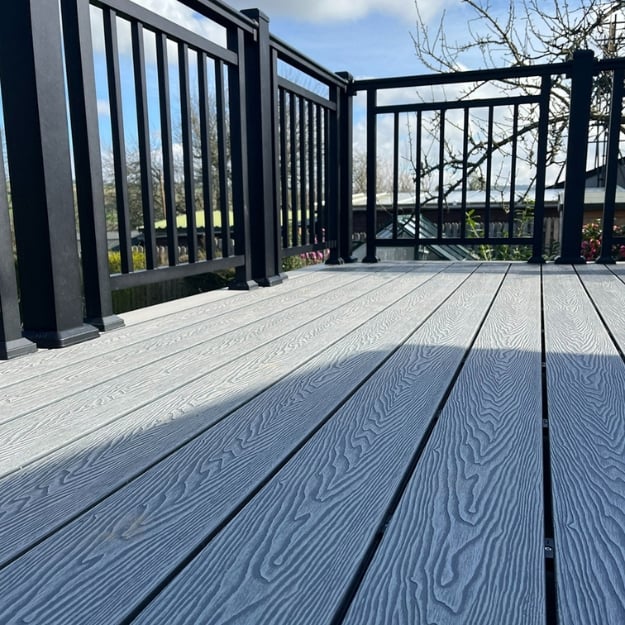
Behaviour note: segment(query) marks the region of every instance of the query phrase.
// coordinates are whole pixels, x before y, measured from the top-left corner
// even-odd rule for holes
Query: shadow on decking
[[[503,374],[511,361],[538,363],[541,359],[531,351],[473,350],[472,354],[484,364],[485,378],[475,382],[475,390],[501,388],[503,401],[488,413],[469,401],[472,411],[455,413],[462,421],[469,412],[474,422],[444,429],[435,424],[464,365],[465,348],[426,344],[413,349],[404,345],[394,352],[369,351],[336,360],[323,369],[305,364],[266,390],[261,386],[191,410],[180,407],[158,415],[159,403],[143,422],[133,422],[133,415],[102,427],[39,460],[15,470],[0,480],[0,591],[6,602],[0,605],[0,621],[8,623],[33,611],[48,622],[65,609],[78,622],[128,622],[189,565],[248,505],[265,486],[278,484],[298,500],[299,514],[293,516],[298,540],[332,518],[336,535],[347,541],[352,531],[362,534],[364,547],[346,555],[340,542],[334,546],[341,558],[306,551],[307,574],[313,581],[325,576],[333,597],[306,592],[298,601],[315,605],[315,623],[336,623],[334,614],[343,614],[377,548],[380,530],[389,522],[415,468],[421,472],[423,453],[446,464],[445,450],[455,450],[453,458],[464,471],[451,471],[435,490],[440,509],[452,504],[466,510],[483,510],[500,482],[512,452],[533,456],[532,472],[514,475],[505,482],[523,500],[509,510],[516,514],[494,539],[499,546],[512,545],[524,531],[518,515],[529,511],[542,530],[530,538],[542,550],[543,498],[541,387],[518,386]],[[589,446],[589,455],[599,447],[609,447],[608,462],[618,462],[618,449],[623,439],[623,419],[610,424],[608,415],[599,410],[598,431],[600,442]],[[577,369],[596,372],[623,370],[623,360],[614,356],[579,354]],[[300,482],[285,466],[317,446],[320,465],[299,473]],[[340,444],[323,444],[326,430],[338,427],[340,413],[358,396],[363,400],[339,429]],[[272,536],[240,533],[231,540],[259,552],[259,557],[277,557],[258,546]],[[534,393],[532,419],[516,424],[505,416],[527,400],[527,393]],[[404,350],[402,374],[376,386],[378,371],[391,368],[397,351]],[[437,542],[448,547],[454,541],[448,520],[433,529]],[[476,566],[481,567],[493,543],[481,542],[472,538]],[[378,463],[396,466],[384,483],[374,485]],[[232,556],[222,553],[212,568],[219,572],[232,567]],[[232,610],[244,609],[245,588],[229,598]],[[291,539],[281,538],[287,571],[291,565]],[[349,493],[362,474],[372,479],[333,503],[337,491]],[[448,552],[440,566],[456,566],[457,553]],[[616,498],[613,516],[625,528]],[[482,601],[465,589],[464,600]],[[419,480],[418,489],[432,488],[432,483]],[[307,505],[307,498],[322,506],[315,511]],[[527,436],[525,448],[519,443],[519,431]],[[357,529],[363,517],[370,519],[364,528]],[[542,553],[527,556],[541,563]],[[293,614],[284,615],[285,622],[293,622]],[[424,358],[435,365],[422,368]],[[413,405],[426,402],[416,413]],[[455,440],[444,434],[455,431]]]

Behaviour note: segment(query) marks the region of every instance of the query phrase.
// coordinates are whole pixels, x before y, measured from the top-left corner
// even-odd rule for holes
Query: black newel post
[[[0,23],[0,80],[2,85],[15,231],[17,246],[24,335],[43,347],[63,347],[99,336],[96,328],[83,323],[83,312],[80,271],[77,244],[63,71],[60,19],[58,0],[23,0],[4,4]]]
[[[275,98],[274,70],[270,44],[269,25],[269,18],[257,9],[249,9],[241,12],[258,23],[257,41],[248,36],[245,54],[245,74],[247,94],[247,143],[248,155],[252,273],[252,278],[261,286],[272,286],[281,283],[280,268],[281,255],[278,231],[277,191],[275,187],[275,174],[276,160],[273,115]]]
[[[560,248],[561,253],[555,262],[562,264],[567,263],[582,264],[586,261],[581,255],[581,243],[584,214],[588,135],[589,131],[590,111],[594,70],[594,55],[592,51],[583,50],[574,52],[571,74],[571,98],[569,118],[569,131],[568,135],[566,175],[564,191],[564,205],[562,217]]]
[[[65,32],[65,49],[68,72],[68,90],[70,99],[77,199],[79,215],[86,321],[104,332],[124,325],[122,318],[113,314],[107,244],[96,91],[89,12],[91,4],[77,0],[62,0],[63,21]]]
[[[36,351],[36,345],[27,339],[22,337],[21,320],[19,311],[17,286],[11,236],[9,215],[7,202],[6,187],[2,150],[0,150],[0,359],[6,360]]]
[[[236,268],[235,280],[230,284],[229,288],[235,290],[251,290],[259,287],[252,277],[251,244],[249,209],[249,183],[247,137],[247,93],[245,71],[245,35],[241,29],[228,29],[228,48],[235,51],[238,56],[238,65],[235,71],[228,71],[228,80],[230,103],[230,132],[232,151],[232,198],[235,221],[235,255],[245,255],[245,264]]]
[[[338,75],[347,81],[347,87],[340,91],[339,148],[340,155],[339,157],[340,177],[339,181],[340,207],[339,254],[340,258],[346,263],[356,262],[356,258],[352,257],[353,217],[352,197],[353,159],[353,76],[347,72],[338,72]]]

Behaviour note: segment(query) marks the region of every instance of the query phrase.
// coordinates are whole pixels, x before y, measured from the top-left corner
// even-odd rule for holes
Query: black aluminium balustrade
[[[555,73],[570,75],[574,94],[568,135],[583,144],[588,138],[588,85],[600,70],[615,76],[604,217],[605,226],[612,224],[616,178],[613,161],[618,153],[624,59],[597,61],[582,52],[566,63],[439,75],[428,75],[354,81],[347,72],[335,74],[269,33],[269,19],[256,9],[243,14],[215,0],[178,0],[184,5],[224,27],[227,41],[223,46],[127,0],[60,0],[63,28],[57,0],[26,0],[6,6],[0,31],[0,66],[19,269],[22,333],[42,346],[60,347],[96,337],[99,330],[109,330],[122,324],[112,311],[111,290],[234,267],[237,289],[279,283],[282,257],[320,249],[330,249],[329,263],[351,262],[351,190],[352,98],[364,89],[370,110],[394,115],[394,137],[398,134],[398,114],[409,109],[421,120],[433,103],[416,103],[399,107],[377,106],[376,95],[379,90],[536,76],[541,82],[540,92],[530,100],[540,104],[538,160],[546,158],[550,76]],[[122,264],[122,274],[109,276],[93,52],[90,5],[102,14],[107,66]],[[124,123],[117,30],[121,19],[130,25],[135,110],[137,123],[146,270],[133,267]],[[159,268],[150,146],[149,89],[146,71],[146,33],[154,40],[158,69],[159,123],[162,143],[169,266]],[[562,262],[579,261],[580,178],[570,173],[583,171],[583,156],[570,154],[564,208]],[[2,239],[0,269],[1,355],[15,338],[17,290],[6,277],[14,264]],[[184,201],[177,207],[172,126],[172,95],[179,97],[184,179]],[[191,109],[191,92],[198,94],[201,182],[193,176]],[[324,85],[328,95],[319,95],[280,74],[279,62]],[[206,261],[200,259],[194,195],[201,183],[204,209]],[[376,242],[376,206],[369,200],[367,260],[375,260],[375,248],[393,241]],[[368,116],[368,182],[375,182],[375,117]],[[184,211],[190,262],[180,262],[176,217]],[[438,237],[419,242],[467,242],[466,216],[461,217],[461,238],[440,240],[442,193],[437,194]],[[400,235],[397,222],[399,155],[396,147],[393,156],[394,238]],[[439,137],[445,140],[447,114],[467,104],[451,101],[438,103],[440,116]],[[528,237],[494,237],[486,210],[484,243],[528,242]],[[483,100],[488,112],[488,144],[493,145],[493,122],[498,98]],[[215,245],[214,207],[221,216],[221,258]],[[209,149],[211,116],[217,116],[217,151]],[[79,259],[72,196],[77,195],[81,253]],[[533,228],[534,261],[541,256],[540,228]],[[178,85],[170,84],[169,60],[178,64]],[[538,225],[545,214],[542,196],[534,209]],[[417,223],[424,207],[417,195],[412,212]],[[66,73],[71,126],[67,123],[67,102],[62,86]],[[487,184],[493,179],[492,155],[486,160]],[[514,123],[518,123],[519,108],[527,99],[512,103]],[[536,186],[544,189],[545,170],[538,168]],[[207,75],[214,70],[215,104]],[[197,58],[198,78],[190,72],[189,63]],[[420,128],[415,135],[418,149],[424,146]],[[609,233],[601,260],[608,261]],[[512,234],[514,215],[508,218],[508,235]],[[466,206],[466,177],[460,189]],[[517,144],[512,143],[513,164],[517,158]],[[468,159],[463,155],[462,170],[468,172]],[[74,158],[68,152],[70,131]],[[41,100],[48,104],[43,111],[36,106]],[[64,44],[65,66],[59,50]]]
[[[544,194],[546,179],[547,140],[549,127],[549,103],[552,74],[564,74],[571,79],[572,103],[569,119],[567,169],[560,247],[561,255],[555,262],[577,263],[585,262],[580,254],[587,143],[589,130],[590,90],[594,75],[602,71],[614,71],[625,66],[625,59],[595,60],[592,52],[578,51],[566,63],[441,74],[358,80],[350,87],[354,93],[365,91],[367,95],[367,240],[366,262],[377,262],[375,246],[409,246],[424,244],[466,243],[479,244],[521,243],[530,244],[533,250],[530,262],[543,262],[542,226],[544,221]],[[439,163],[443,163],[444,121],[445,111],[464,108],[466,129],[468,108],[484,106],[489,110],[487,146],[492,145],[492,111],[495,106],[514,106],[513,122],[516,136],[518,129],[518,106],[530,102],[539,103],[537,158],[538,164],[535,175],[536,196],[533,235],[529,237],[512,237],[515,216],[511,210],[508,219],[508,237],[503,240],[489,235],[491,174],[491,150],[487,149],[484,236],[467,237],[466,221],[467,195],[467,133],[464,134],[461,192],[462,199],[461,236],[452,239],[441,237],[441,191],[437,193],[438,235],[435,239],[420,237],[418,228],[414,228],[415,236],[410,239],[399,238],[397,220],[397,193],[393,188],[393,236],[389,239],[376,239],[376,171],[375,156],[377,148],[377,115],[413,112],[417,115],[416,143],[420,154],[421,113],[436,110],[441,117]],[[508,80],[521,77],[535,77],[540,79],[540,92],[535,96],[455,100],[439,102],[416,102],[408,104],[377,105],[377,94],[382,90],[461,83],[483,84],[496,80]],[[605,188],[604,231],[612,230],[613,216],[609,207],[614,205],[616,178],[614,173]],[[620,128],[618,124],[619,115],[613,104],[610,161],[617,159]],[[413,216],[417,224],[423,209],[417,182]],[[516,137],[512,146],[512,163],[518,161]],[[416,180],[420,180],[420,159],[416,159]],[[510,206],[514,205],[514,183],[510,190]],[[613,100],[620,106],[621,99],[615,94]],[[615,72],[616,89],[621,80]],[[439,190],[443,186],[440,167]]]

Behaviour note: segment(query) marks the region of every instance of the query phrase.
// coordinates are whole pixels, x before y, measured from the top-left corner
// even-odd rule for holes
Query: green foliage
[[[111,274],[116,274],[121,273],[121,253],[118,251],[108,251],[109,269]],[[141,249],[133,248],[132,252],[133,270],[140,270],[146,268],[146,259],[145,252]]]
[[[493,260],[502,260],[519,261],[528,260],[532,255],[532,248],[531,244],[525,245],[510,245],[506,244],[498,245],[492,245],[480,244],[475,246],[475,253],[477,259],[490,261]],[[534,203],[531,201],[527,201],[522,204],[520,208],[515,209],[514,222],[514,236],[519,237],[524,236],[528,226],[533,220],[534,216]],[[474,209],[466,211],[466,225],[469,238],[473,238],[478,239],[484,237],[484,229],[479,217]]]

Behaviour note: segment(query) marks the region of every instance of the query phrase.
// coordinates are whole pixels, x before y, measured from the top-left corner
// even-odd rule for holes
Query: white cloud
[[[225,32],[222,27],[193,11],[176,0],[141,0],[139,3],[145,8],[180,25],[217,43],[225,44]]]
[[[308,21],[325,22],[360,19],[376,12],[393,15],[414,22],[416,16],[415,3],[410,0],[315,0],[311,1],[303,0],[258,0],[254,5],[271,17],[288,17]],[[423,0],[419,0],[420,8],[425,19],[439,12],[445,2],[436,3]],[[244,0],[230,0],[229,4],[238,9],[250,8],[250,3]]]
[[[97,109],[99,116],[110,117],[110,106],[108,101],[103,99],[98,99],[97,104]]]
[[[221,46],[226,46],[226,34],[224,28],[188,8],[176,0],[140,0],[135,2],[144,8]],[[98,52],[104,51],[104,36],[101,19],[99,10],[92,8],[92,30],[94,49]],[[119,49],[121,54],[129,55],[131,51],[130,29],[124,20],[120,20],[118,27],[118,33]],[[153,62],[155,58],[150,46],[149,46],[146,51],[149,61]]]

